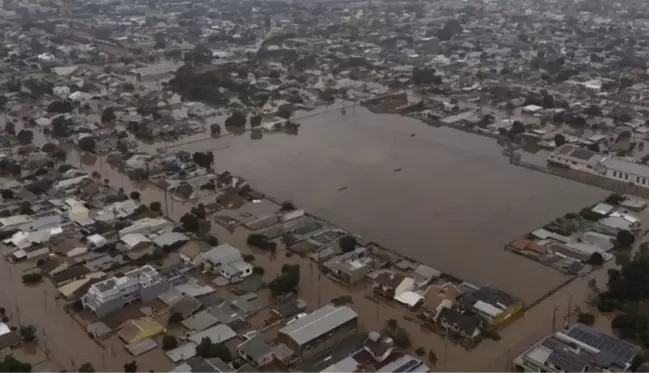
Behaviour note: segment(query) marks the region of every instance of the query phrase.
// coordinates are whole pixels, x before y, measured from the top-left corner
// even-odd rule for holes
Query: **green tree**
[[[33,140],[34,136],[32,131],[23,129],[17,134],[17,138],[20,144],[25,145],[31,144]]]
[[[625,199],[626,198],[616,193],[613,193],[606,198],[605,202],[612,205],[618,205],[624,201]]]
[[[291,265],[285,264],[282,268],[280,275],[279,275],[268,284],[268,288],[270,289],[273,296],[279,296],[295,292],[298,287],[300,279],[300,269],[299,265]]]
[[[134,191],[130,193],[130,198],[135,201],[139,201],[141,197],[140,193],[136,191]]]
[[[124,372],[136,372],[138,367],[138,366],[135,360],[132,361],[124,364]]]
[[[356,249],[357,243],[357,241],[355,237],[351,235],[345,235],[339,239],[339,245],[340,249],[344,252],[350,252]]]
[[[27,342],[31,342],[35,340],[36,338],[36,329],[34,326],[30,325],[24,325],[26,326],[21,326],[19,330],[19,333],[23,341]]]
[[[511,133],[516,134],[523,134],[525,131],[525,125],[520,121],[514,121],[512,124]]]
[[[164,351],[168,351],[174,349],[178,346],[178,343],[177,338],[171,335],[166,335],[163,337],[162,344],[162,348]]]
[[[199,224],[198,219],[195,215],[188,213],[187,213],[181,217],[180,222],[182,226],[186,231],[193,232],[197,232],[199,229]]]
[[[90,136],[86,136],[82,138],[81,138],[78,143],[79,149],[85,152],[92,153],[96,152],[95,151],[96,143],[94,138]]]
[[[88,362],[86,362],[79,367],[78,372],[95,372],[95,370],[92,364]]]
[[[579,313],[578,316],[578,322],[582,324],[590,326],[594,325],[595,321],[595,317],[593,314],[589,313]]]
[[[604,259],[601,253],[598,252],[594,252],[590,257],[586,263],[592,266],[599,266],[603,265],[604,261]]]
[[[155,201],[150,203],[150,207],[149,207],[151,211],[160,212],[162,207],[161,203],[157,201]]]
[[[168,324],[170,325],[179,324],[183,319],[183,315],[179,312],[175,312],[171,314],[168,319]]]
[[[10,135],[14,136],[16,134],[14,122],[10,121],[6,123],[5,128],[5,132]]]
[[[31,364],[21,362],[14,358],[14,357],[10,355],[6,356],[2,362],[0,362],[0,371],[5,372],[31,372],[32,368]]]
[[[556,134],[554,137],[554,141],[556,146],[558,147],[563,145],[566,144],[566,140],[564,135],[562,134]]]
[[[628,247],[632,246],[635,242],[636,238],[634,234],[627,230],[622,230],[617,233],[616,239],[617,238],[618,243],[624,247]]]

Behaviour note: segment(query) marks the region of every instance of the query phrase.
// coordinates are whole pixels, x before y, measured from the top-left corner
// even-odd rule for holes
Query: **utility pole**
[[[565,327],[567,328],[571,322],[572,310],[572,294],[569,295],[568,304],[568,309],[566,323]]]
[[[554,333],[556,329],[556,316],[558,309],[557,305],[556,307],[555,305],[553,309],[552,324],[552,332]]]

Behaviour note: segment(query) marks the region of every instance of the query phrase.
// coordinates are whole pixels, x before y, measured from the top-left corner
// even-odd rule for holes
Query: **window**
[[[624,174],[625,181],[626,180],[630,179],[629,178],[629,175],[628,174]]]

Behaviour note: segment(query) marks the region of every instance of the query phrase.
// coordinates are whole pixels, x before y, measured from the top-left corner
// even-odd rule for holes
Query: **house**
[[[273,345],[269,339],[263,335],[259,335],[238,345],[237,350],[240,357],[256,368],[260,368],[269,364],[274,360]]]
[[[409,355],[405,355],[401,357],[377,370],[377,372],[384,373],[392,372],[409,373],[426,373],[430,371],[427,365],[421,360]]]
[[[358,325],[358,315],[350,308],[346,306],[339,307],[329,304],[290,324],[282,328],[278,332],[277,340],[293,350],[296,355],[305,358],[316,354],[332,347],[341,341],[357,333]]]
[[[90,310],[100,317],[119,309],[137,300],[148,301],[156,298],[161,294],[168,290],[169,284],[158,273],[151,265],[146,265],[142,267],[126,273],[120,277],[113,277],[92,285],[87,292],[82,298],[82,303],[85,308]]]
[[[181,247],[190,240],[185,234],[178,232],[167,232],[153,238],[153,242],[157,247],[169,250],[177,249]]]
[[[252,275],[253,266],[245,261],[240,250],[228,244],[222,244],[200,254],[200,259],[206,271],[211,271],[212,273],[219,274],[231,282],[239,281]]]
[[[363,349],[369,353],[375,361],[380,362],[380,363],[386,361],[392,354],[394,350],[394,344],[391,338],[384,337],[379,333],[374,331],[368,332],[368,338],[364,341]]]
[[[337,281],[350,285],[362,280],[366,274],[375,269],[375,260],[369,255],[370,253],[366,248],[360,247],[350,252],[344,253],[329,260],[322,264],[324,268],[328,271],[328,276]]]
[[[499,289],[486,285],[467,293],[462,296],[461,301],[468,309],[472,309],[483,316],[489,323],[497,326],[502,324],[513,316],[523,311],[524,307],[523,301],[512,296]]]
[[[193,357],[183,362],[185,363],[179,365],[173,370],[170,372],[187,373],[232,373],[237,371],[229,366],[229,365],[219,358],[211,358],[207,359],[199,357]]]
[[[576,324],[567,330],[554,333],[540,340],[513,360],[516,371],[535,372],[625,372],[631,371],[631,366],[634,359],[644,352],[641,348],[597,329],[580,324]]]
[[[475,312],[464,309],[460,307],[448,308],[444,307],[439,312],[437,319],[438,324],[445,330],[458,334],[464,338],[472,339],[473,340],[479,337],[487,324],[483,317]]]
[[[138,233],[131,233],[123,236],[120,240],[121,243],[123,243],[124,251],[139,250],[144,249],[150,247],[152,243],[144,234]]]
[[[411,292],[414,288],[415,279],[407,277],[399,273],[395,273],[390,271],[386,271],[378,275],[374,280],[373,287],[373,291],[386,297],[397,299],[403,294],[407,292]]]
[[[426,310],[425,317],[436,323],[441,310],[445,308],[452,308],[455,304],[457,299],[462,293],[460,289],[452,283],[448,282],[442,285],[432,285],[427,288],[424,294],[423,307]]]
[[[209,338],[212,343],[223,343],[228,341],[236,337],[237,335],[231,328],[224,324],[218,324],[207,329],[190,335],[187,339],[199,345],[203,338]]]
[[[184,327],[190,331],[201,332],[219,323],[219,320],[211,314],[206,310],[203,310],[183,320],[181,323]]]
[[[121,326],[118,334],[120,339],[124,341],[127,344],[134,344],[156,336],[164,332],[165,328],[151,317],[143,317],[138,319],[131,319],[127,321]]]
[[[173,223],[163,218],[148,218],[148,217],[136,221],[129,226],[124,228],[119,231],[119,236],[122,237],[128,234],[132,233],[136,233],[149,234],[154,232],[159,231],[165,228],[173,226]]]
[[[175,363],[189,359],[193,358],[196,354],[196,350],[197,344],[192,342],[188,342],[181,345],[174,349],[165,352],[168,358]]]

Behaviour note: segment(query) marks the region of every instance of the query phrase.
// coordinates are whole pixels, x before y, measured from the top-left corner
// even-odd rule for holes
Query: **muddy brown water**
[[[509,165],[495,140],[450,129],[428,127],[417,121],[390,115],[376,116],[359,107],[343,116],[336,109],[300,121],[299,136],[265,134],[261,140],[253,142],[247,134],[205,140],[170,148],[191,151],[215,150],[217,171],[228,170],[249,180],[256,189],[282,200],[291,200],[304,209],[387,247],[474,283],[497,286],[528,301],[534,300],[567,279],[555,271],[503,250],[503,244],[569,211],[576,211],[607,195],[605,191]],[[551,316],[555,306],[565,313],[567,294],[584,297],[587,279],[579,279],[528,313],[527,317],[504,331],[504,343],[486,342],[469,354],[403,320],[402,310],[378,305],[366,299],[363,290],[352,291],[354,305],[367,329],[380,329],[387,319],[396,317],[411,335],[414,347],[435,348],[440,358],[435,370],[505,370],[513,354],[551,330]],[[55,289],[48,282],[32,289],[21,285],[18,268],[0,260],[0,270],[7,275],[0,290],[3,306],[15,313],[17,303],[22,323],[30,323],[45,331],[45,342],[52,361],[69,371],[87,360],[106,370],[121,370],[124,363],[133,359],[115,339],[105,349],[97,346],[63,310],[61,303],[54,300]],[[305,274],[301,281],[302,295],[313,309],[348,290],[321,276],[298,257],[287,258],[282,252],[273,258],[257,252],[257,263],[265,268],[268,279],[277,274],[284,263],[302,263]],[[97,171],[115,187],[142,191],[142,202],[165,201],[164,192],[134,183],[99,157],[80,156],[72,151],[68,161],[89,172]],[[137,358],[141,370],[167,371],[172,366],[159,349]],[[231,234],[217,224],[212,224],[212,232],[223,241],[244,248],[248,232],[241,228]],[[257,215],[275,211],[277,207],[267,202],[245,205],[240,211],[224,212],[240,219],[242,211]],[[169,216],[177,220],[193,205],[168,198]]]

